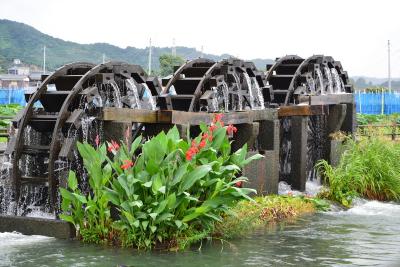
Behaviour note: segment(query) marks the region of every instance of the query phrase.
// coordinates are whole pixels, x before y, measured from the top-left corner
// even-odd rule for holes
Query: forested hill
[[[42,66],[43,58],[43,46],[46,45],[46,64],[49,70],[53,70],[63,64],[75,61],[86,61],[96,63],[100,63],[104,53],[107,60],[119,60],[142,65],[147,67],[148,57],[148,49],[143,49],[132,47],[122,48],[105,43],[81,44],[67,41],[47,35],[26,24],[2,19],[0,22],[0,66],[4,71],[11,63],[14,58],[18,58],[24,63],[38,66]],[[186,59],[193,59],[201,56],[201,52],[194,48],[184,47],[176,47],[177,54]],[[159,56],[166,53],[171,53],[171,48],[165,47],[153,47],[152,54],[152,69],[159,69]],[[269,59],[256,59],[257,68],[264,69],[266,64],[273,61]],[[229,54],[220,55],[204,54],[204,57],[216,60],[229,57]]]

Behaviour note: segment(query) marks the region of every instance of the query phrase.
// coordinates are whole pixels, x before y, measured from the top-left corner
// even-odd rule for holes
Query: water
[[[200,249],[200,245],[195,245],[188,251],[175,253],[171,252],[139,252],[129,249],[117,249],[91,245],[85,245],[75,241],[60,240],[41,236],[26,236],[15,233],[0,233],[0,266],[134,266],[138,267],[143,266],[251,266],[400,266],[399,246],[400,242],[400,205],[373,201],[358,201],[356,206],[346,211],[340,210],[332,212],[319,213],[314,215],[303,217],[292,223],[286,222],[251,233],[246,237],[225,242],[217,240],[211,241],[204,241]]]
[[[343,90],[342,86],[343,82],[340,77],[336,69],[335,68],[331,68],[331,71],[334,83],[335,93],[338,94],[342,93],[343,91]]]
[[[112,96],[113,94],[113,101],[114,107],[122,108],[122,106],[121,95],[120,90],[118,86],[115,81],[110,81],[111,86],[113,89]]]
[[[243,98],[241,91],[242,90],[240,80],[236,72],[232,72],[234,73],[232,74],[234,78],[236,85],[237,92],[237,96],[236,100],[237,102],[235,103],[236,105],[234,109],[239,111],[243,110],[243,105],[242,100],[243,102],[242,96]]]
[[[146,83],[142,83],[142,85],[145,89],[145,94],[144,92],[143,100],[145,100],[148,102],[150,110],[156,110],[156,104],[152,95],[151,91]]]
[[[141,109],[141,105],[138,93],[138,90],[134,80],[132,79],[134,78],[129,78],[131,79],[126,79],[126,84],[129,91],[128,92],[128,96],[130,97],[131,103],[130,107],[132,108]]]
[[[255,93],[258,103],[258,108],[261,109],[265,109],[264,99],[261,88],[260,88],[256,77],[252,77],[251,79],[252,83],[252,87],[256,94]]]
[[[326,77],[327,81],[327,86],[328,84],[327,88],[329,93],[331,94],[335,93],[333,91],[333,85],[332,76],[330,71],[328,67],[326,65],[324,68],[324,73]]]
[[[324,96],[325,92],[323,77],[321,70],[318,67],[316,70],[317,78],[318,82],[317,83],[317,91],[319,91],[322,96],[323,94]]]

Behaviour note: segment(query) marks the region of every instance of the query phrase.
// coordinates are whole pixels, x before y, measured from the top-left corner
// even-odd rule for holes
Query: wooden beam
[[[143,110],[124,108],[103,108],[102,120],[107,121],[129,122],[150,123],[171,123],[172,117],[171,111],[163,111]]]
[[[306,96],[298,96],[298,101],[305,104],[312,105],[329,105],[336,104],[349,103],[353,103],[354,101],[354,95],[349,93],[344,93],[342,94],[332,94],[326,95]]]
[[[299,105],[297,106],[284,106],[279,108],[278,111],[278,117],[297,116],[303,116],[318,115],[327,114],[328,112],[328,106],[326,105],[316,105],[312,106],[306,105]]]
[[[213,113],[199,112],[191,112],[171,110],[159,110],[155,111],[149,110],[138,110],[126,108],[103,108],[102,120],[107,121],[128,122],[151,123],[166,123],[182,125],[198,125],[202,123],[208,124],[212,122],[214,115]],[[277,113],[276,109],[266,109],[264,110],[241,111],[237,112],[223,113],[222,121],[226,124],[243,124],[250,123],[254,121],[269,120],[277,119]]]

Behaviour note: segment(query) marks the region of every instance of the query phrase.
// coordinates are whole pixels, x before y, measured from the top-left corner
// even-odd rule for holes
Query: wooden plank
[[[328,106],[326,105],[317,105],[313,106],[305,105],[299,105],[297,106],[284,106],[279,108],[278,111],[278,117],[297,116],[305,116],[318,115],[327,114],[328,112]]]
[[[331,94],[327,95],[309,96],[298,96],[298,100],[300,103],[304,103],[310,105],[328,105],[333,104],[348,103],[352,103],[354,102],[354,98],[353,94],[345,93],[343,94]]]
[[[150,110],[137,110],[125,108],[103,108],[102,120],[107,121],[128,122],[151,123],[166,123],[182,125],[198,125],[203,122],[207,124],[211,123],[215,114],[214,113],[194,112],[163,110],[154,111]],[[276,109],[267,109],[263,110],[245,111],[224,113],[222,119],[225,124],[239,124],[250,123],[254,121],[267,120],[272,120],[278,117]]]
[[[192,112],[176,111],[172,111],[172,124],[182,124],[199,125],[202,123],[210,124],[214,118],[215,114],[211,113],[199,112]],[[248,111],[244,111],[242,112],[223,113],[222,121],[226,124],[241,124],[253,122],[252,121],[251,117]]]
[[[103,108],[102,120],[107,121],[131,122],[148,123],[171,123],[171,111],[163,111],[143,110],[139,110],[124,108]]]

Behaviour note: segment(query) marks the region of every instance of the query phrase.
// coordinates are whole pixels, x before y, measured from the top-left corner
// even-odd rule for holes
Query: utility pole
[[[46,72],[46,46],[44,46],[43,51],[43,74],[47,73]]]
[[[201,58],[205,57],[204,56],[203,51],[203,44],[201,47]]]
[[[104,65],[105,61],[105,54],[103,52],[102,58],[102,62]]]
[[[148,66],[148,75],[151,75],[151,65],[152,49],[151,39],[150,37],[149,46],[149,51]]]
[[[388,40],[388,89],[390,93],[391,91],[391,61],[390,46],[390,40]]]
[[[176,56],[176,51],[175,38],[173,38],[172,54],[174,56]]]

